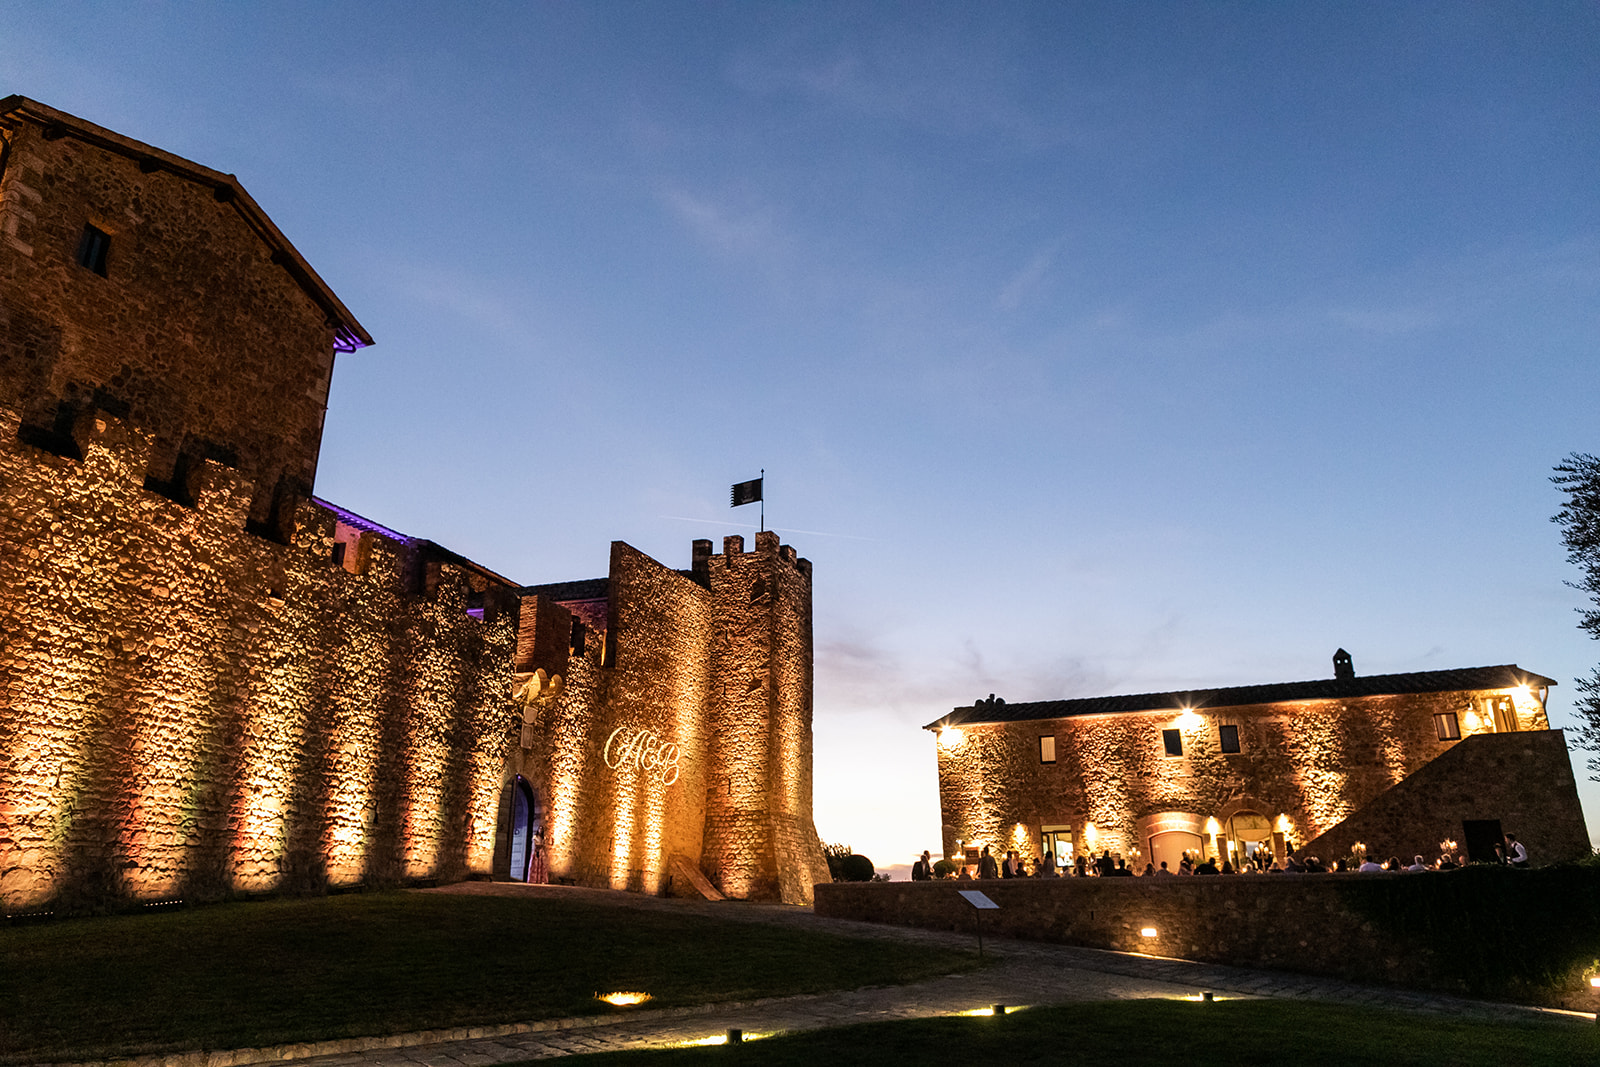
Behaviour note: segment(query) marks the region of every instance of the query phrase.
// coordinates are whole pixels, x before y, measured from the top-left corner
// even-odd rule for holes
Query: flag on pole
[[[731,488],[731,506],[736,507],[763,500],[763,477],[735,484]]]

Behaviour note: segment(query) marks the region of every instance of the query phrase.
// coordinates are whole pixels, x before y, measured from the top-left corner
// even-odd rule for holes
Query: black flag
[[[736,507],[763,500],[763,476],[756,479],[735,484],[731,488],[731,506]]]

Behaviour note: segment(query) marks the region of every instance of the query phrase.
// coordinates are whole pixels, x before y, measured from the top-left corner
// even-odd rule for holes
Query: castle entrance
[[[542,863],[537,864],[541,829],[539,814],[533,793],[526,780],[519,775],[512,786],[510,829],[510,881],[543,881],[542,877],[533,877],[537,873],[542,875]]]

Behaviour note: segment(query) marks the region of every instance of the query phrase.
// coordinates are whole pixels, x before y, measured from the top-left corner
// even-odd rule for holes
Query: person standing
[[[923,881],[932,879],[932,867],[929,851],[925,850],[917,861],[912,866],[911,875],[912,881]]]
[[[1531,865],[1526,847],[1517,839],[1515,834],[1507,833],[1505,837],[1506,845],[1506,860],[1513,867],[1526,869]]]
[[[978,867],[978,878],[983,879],[994,879],[1000,876],[998,865],[990,853],[989,846],[985,845],[982,850]]]

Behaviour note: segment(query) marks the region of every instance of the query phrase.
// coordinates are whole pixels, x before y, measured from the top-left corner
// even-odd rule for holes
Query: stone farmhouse
[[[373,343],[369,334],[235,179],[23,97],[0,98],[0,912],[488,876],[803,903],[828,873],[812,820],[811,565],[772,535],[693,543],[689,568],[672,569],[617,541],[605,579],[527,587],[429,541],[403,535],[313,495],[334,358]]]
[[[1282,861],[1289,850],[1329,860],[1363,850],[1381,859],[1456,852],[1490,861],[1503,832],[1515,833],[1538,863],[1586,856],[1591,848],[1562,731],[1550,730],[1544,704],[1552,680],[1511,665],[1361,677],[1355,674],[1351,656],[1340,649],[1333,678],[1256,686],[1009,704],[994,697],[957,709],[925,728],[936,732],[944,852],[952,860],[976,864],[982,847],[1039,859],[1049,852],[1062,867],[1080,854],[1109,852],[1142,871],[1147,862],[1176,871],[1182,855]]]

